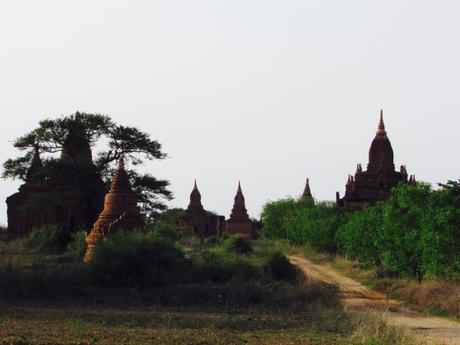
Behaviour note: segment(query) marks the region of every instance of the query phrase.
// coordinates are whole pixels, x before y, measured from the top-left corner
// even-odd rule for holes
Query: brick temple
[[[184,233],[191,236],[195,236],[201,238],[205,238],[211,236],[215,236],[219,237],[225,233],[230,234],[239,234],[244,236],[253,238],[257,236],[257,225],[250,219],[245,206],[245,199],[241,188],[241,184],[239,183],[230,217],[226,221],[224,216],[217,215],[205,210],[201,202],[201,196],[195,180],[194,187],[190,195],[190,203],[182,216],[178,217],[177,222],[177,228]]]
[[[38,149],[35,150],[32,162],[25,179],[25,183],[19,187],[19,191],[6,199],[7,207],[8,227],[7,238],[12,239],[21,237],[45,225],[60,224],[69,232],[78,231],[90,227],[102,209],[105,186],[92,160],[90,144],[78,130],[69,132],[62,149],[60,159],[61,163],[71,165],[77,163],[85,167],[85,176],[80,176],[79,171],[72,169],[49,177],[44,174],[42,161]],[[92,196],[91,200],[82,197],[82,188],[86,188]]]
[[[205,210],[201,202],[201,196],[195,179],[194,187],[190,195],[190,203],[182,216],[177,219],[177,228],[187,235],[203,238],[214,236],[220,237],[225,228],[225,217],[217,215]]]
[[[392,146],[386,132],[383,117],[383,111],[381,111],[380,118],[375,138],[373,140],[369,152],[369,162],[367,166],[367,170],[363,171],[361,164],[358,164],[354,176],[349,174],[346,186],[345,196],[341,199],[338,191],[336,197],[338,206],[345,207],[352,209],[361,209],[365,203],[373,203],[387,199],[389,197],[391,189],[401,183],[405,183],[416,184],[415,175],[408,176],[406,166],[402,165],[399,171],[395,171],[394,154]]]

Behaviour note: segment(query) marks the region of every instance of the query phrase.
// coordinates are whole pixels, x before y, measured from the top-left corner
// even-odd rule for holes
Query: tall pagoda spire
[[[378,127],[376,134],[379,135],[383,136],[387,134],[385,128],[385,126],[383,118],[383,109],[381,109],[380,113],[380,117]]]
[[[303,199],[310,198],[312,198],[313,197],[311,191],[309,182],[309,178],[307,178],[306,181],[306,183],[302,196]]]

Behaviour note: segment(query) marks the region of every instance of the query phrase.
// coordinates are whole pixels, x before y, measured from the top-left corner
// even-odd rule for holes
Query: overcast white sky
[[[379,108],[383,108],[388,132],[394,148],[396,165],[406,164],[410,173],[415,173],[418,179],[434,183],[460,178],[459,144],[460,86],[460,2],[456,0],[347,0],[225,0],[114,1],[110,0],[49,1],[17,1],[0,2],[0,161],[19,155],[10,142],[35,127],[39,120],[80,111],[105,113],[120,123],[140,127],[162,143],[170,159],[147,164],[144,168],[157,177],[169,179],[176,198],[170,205],[186,207],[196,177],[204,206],[225,215],[230,213],[238,180],[241,181],[250,215],[257,217],[265,201],[302,193],[306,177],[310,177],[312,192],[317,199],[334,200],[336,191],[343,193],[348,173],[353,173],[358,162],[367,164],[368,150],[377,125]],[[18,189],[19,181],[1,181],[0,196],[1,201]],[[6,224],[6,206],[3,201],[0,205],[0,223]]]

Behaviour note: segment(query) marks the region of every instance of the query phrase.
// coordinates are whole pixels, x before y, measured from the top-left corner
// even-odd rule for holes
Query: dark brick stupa
[[[205,210],[201,202],[201,195],[198,189],[196,181],[195,181],[193,190],[190,195],[190,203],[182,216],[177,219],[177,228],[187,235],[203,238],[211,236],[221,236],[222,233],[225,227],[225,217],[216,215],[210,212]]]
[[[124,161],[120,158],[117,170],[113,178],[109,192],[105,195],[104,208],[86,239],[87,247],[87,251],[84,258],[85,263],[91,261],[93,256],[94,250],[98,242],[106,239],[117,230],[121,228],[127,230],[141,227],[143,224],[140,212],[135,195],[132,190],[130,185],[129,178],[125,170]]]
[[[395,170],[393,149],[386,132],[383,117],[383,110],[380,114],[380,119],[376,135],[372,142],[369,152],[369,162],[367,166],[367,170],[363,171],[361,164],[358,164],[355,176],[349,175],[346,187],[345,195],[342,199],[337,191],[337,205],[353,209],[360,209],[366,203],[374,203],[388,198],[391,189],[401,183],[409,183],[414,184],[416,183],[414,174],[408,180],[408,175],[405,165],[401,166],[399,172]]]
[[[249,237],[257,237],[257,230],[256,226],[250,219],[245,206],[245,199],[239,182],[236,195],[234,199],[234,205],[230,217],[227,221],[226,228],[226,232],[229,234],[240,234]]]
[[[26,175],[25,183],[19,187],[19,191],[6,199],[7,206],[8,228],[8,238],[13,239],[18,238],[28,233],[34,228],[38,228],[48,222],[50,217],[49,213],[40,212],[39,214],[32,214],[23,209],[32,198],[37,197],[47,192],[47,189],[42,178],[39,175],[42,165],[38,149],[36,149],[34,155],[31,165]],[[56,218],[55,214],[52,218]]]

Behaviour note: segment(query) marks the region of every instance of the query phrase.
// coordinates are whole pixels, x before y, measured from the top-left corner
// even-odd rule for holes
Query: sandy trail
[[[339,287],[340,295],[346,309],[356,309],[373,311],[377,310],[381,310],[390,323],[406,327],[408,331],[423,340],[433,342],[437,344],[456,345],[460,345],[460,323],[433,316],[428,316],[406,307],[399,301],[387,298],[385,294],[375,291],[369,289],[360,283],[343,275],[326,265],[315,264],[304,258],[296,256],[291,256],[290,261],[301,269],[310,279],[335,284]]]

